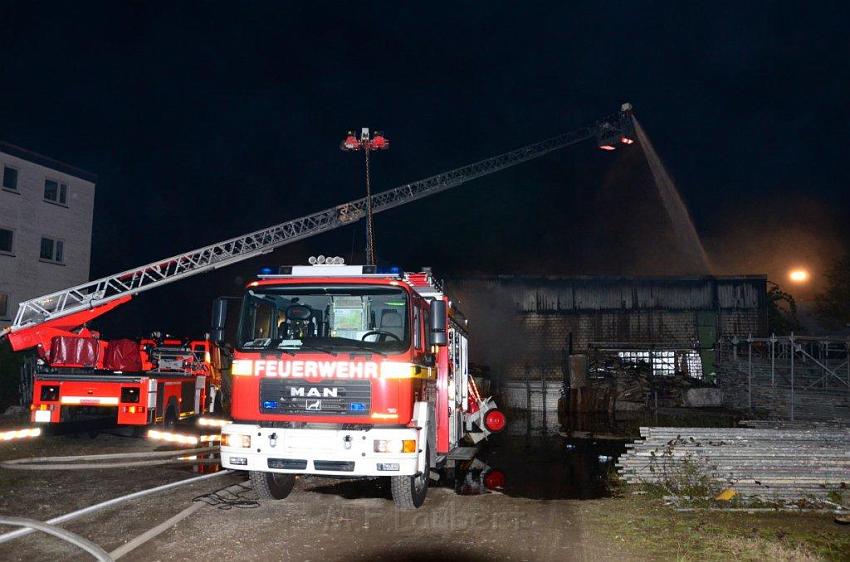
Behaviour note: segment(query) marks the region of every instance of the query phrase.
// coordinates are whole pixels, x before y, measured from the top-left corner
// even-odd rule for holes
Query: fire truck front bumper
[[[410,428],[375,428],[364,430],[294,428],[269,428],[244,424],[229,424],[222,429],[221,463],[223,467],[230,469],[256,471],[335,476],[377,476],[414,475],[420,472],[419,464],[422,457],[418,430]]]

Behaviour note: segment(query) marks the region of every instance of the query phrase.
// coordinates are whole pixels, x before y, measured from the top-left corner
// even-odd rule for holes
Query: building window
[[[672,376],[679,372],[684,373],[693,378],[703,379],[701,358],[695,350],[663,350],[641,351],[635,351],[622,351],[617,354],[623,363],[632,364],[646,363],[651,369],[653,376]]]
[[[4,293],[0,293],[0,319],[9,320],[10,299],[8,294]]]
[[[8,229],[0,228],[0,254],[10,255],[14,255],[14,232]]]
[[[67,205],[68,188],[67,184],[58,182],[53,180],[48,179],[45,180],[44,193],[44,199],[51,202],[57,203],[61,205]]]
[[[57,240],[41,237],[40,260],[56,263],[64,263],[64,242],[61,240]]]
[[[642,362],[649,365],[653,376],[671,376],[675,374],[675,352],[671,351],[623,351],[618,354],[623,363],[638,364]]]
[[[4,166],[3,171],[2,188],[13,191],[18,191],[18,170],[14,168],[8,166]]]

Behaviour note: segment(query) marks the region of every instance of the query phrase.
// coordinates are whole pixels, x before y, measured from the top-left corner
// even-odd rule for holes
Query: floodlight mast
[[[353,131],[349,131],[346,137],[340,145],[342,151],[362,151],[365,159],[366,200],[367,204],[366,215],[366,265],[375,265],[375,249],[373,219],[373,209],[371,191],[370,162],[370,152],[389,149],[389,140],[385,138],[382,132],[376,130],[372,137],[368,128],[362,128],[360,138],[356,138]]]
[[[50,330],[72,330],[126,302],[142,292],[195,275],[231,265],[272,251],[284,245],[351,224],[365,217],[424,198],[586,140],[596,138],[598,143],[616,139],[631,139],[631,105],[625,106],[618,113],[575,130],[446,172],[263,229],[169,257],[142,266],[31,299],[20,303],[13,323],[0,333],[0,337],[8,336],[13,349],[19,350],[34,346],[45,339]],[[376,134],[371,143],[380,138],[389,145],[385,138]]]

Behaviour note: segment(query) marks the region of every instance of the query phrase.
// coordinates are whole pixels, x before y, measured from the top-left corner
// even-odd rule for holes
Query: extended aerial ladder
[[[11,326],[0,333],[0,337],[7,335],[14,350],[22,350],[48,340],[51,332],[72,330],[130,300],[133,296],[150,289],[271,252],[281,246],[350,224],[365,217],[367,201],[365,197],[344,204],[138,267],[22,302]],[[595,138],[601,148],[608,150],[621,143],[632,144],[631,104],[623,104],[620,112],[575,130],[446,172],[373,195],[371,199],[373,213],[385,211],[441,192],[470,181],[545,155],[588,139]]]

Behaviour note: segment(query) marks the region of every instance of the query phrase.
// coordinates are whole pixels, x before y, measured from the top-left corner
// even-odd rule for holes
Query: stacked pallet
[[[640,427],[642,439],[627,446],[627,451],[618,461],[619,472],[627,482],[665,484],[696,467],[708,476],[717,490],[732,488],[741,500],[783,503],[844,499],[850,501],[850,428],[816,426],[809,428],[778,429],[758,428],[710,428]]]
[[[756,420],[742,420],[738,421],[738,426],[757,429],[819,429],[823,428],[830,429],[840,429],[850,427],[850,420],[812,421],[803,421],[799,420],[795,421],[787,420],[760,419]]]

